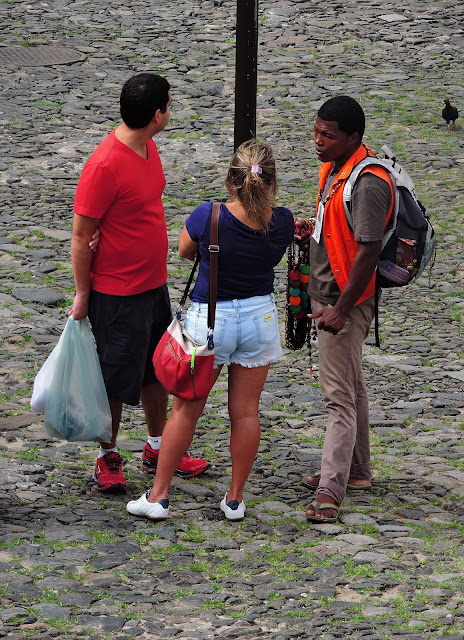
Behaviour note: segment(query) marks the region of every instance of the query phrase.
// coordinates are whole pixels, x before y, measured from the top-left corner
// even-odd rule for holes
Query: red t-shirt
[[[163,191],[166,183],[160,159],[154,142],[150,139],[147,144],[148,158],[144,159],[126,145],[120,142],[112,131],[90,156],[83,169],[75,194],[74,213],[99,219],[100,239],[91,267],[91,288],[102,293],[125,296],[138,294],[163,285],[167,279],[167,260],[168,242],[162,197]]]

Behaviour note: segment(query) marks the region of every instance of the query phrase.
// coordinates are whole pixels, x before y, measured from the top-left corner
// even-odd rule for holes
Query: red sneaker
[[[185,478],[190,478],[198,476],[208,469],[210,466],[209,462],[206,460],[192,458],[187,452],[181,459],[176,470],[176,474]],[[159,451],[154,449],[146,442],[143,452],[142,459],[142,468],[148,473],[156,473]]]
[[[126,482],[123,475],[122,468],[122,458],[117,452],[111,452],[97,459],[95,471],[95,479],[98,484],[98,489],[101,491],[116,492],[124,492],[126,489]]]
[[[148,442],[145,445],[142,456],[142,469],[149,473],[156,473],[157,464],[159,455],[159,450],[156,450],[151,447]]]

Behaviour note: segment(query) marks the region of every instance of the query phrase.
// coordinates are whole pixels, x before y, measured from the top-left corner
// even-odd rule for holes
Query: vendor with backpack
[[[381,243],[392,212],[394,201],[394,188],[387,171],[379,166],[367,166],[357,180],[351,198],[352,228],[347,221],[343,200],[344,185],[355,166],[372,152],[362,142],[366,119],[361,107],[351,96],[337,96],[324,103],[319,110],[314,127],[316,155],[322,163],[316,210],[316,223],[311,238],[302,235],[298,240],[303,245],[310,241],[310,276],[308,292],[311,299],[311,318],[316,319],[318,341],[320,382],[328,417],[323,449],[321,471],[306,478],[306,485],[316,490],[316,498],[306,510],[307,520],[314,522],[335,522],[339,514],[339,507],[345,496],[347,488],[362,489],[370,487],[371,472],[369,434],[369,415],[367,391],[361,365],[362,345],[368,334],[374,316],[375,298],[375,273],[381,250]]]

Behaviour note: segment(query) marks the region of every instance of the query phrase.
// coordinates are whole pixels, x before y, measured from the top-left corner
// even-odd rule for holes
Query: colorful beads
[[[298,264],[296,268],[289,271],[288,278],[288,297],[289,307],[296,319],[302,319],[304,316],[304,310],[308,308],[309,304],[309,299],[306,290],[309,279],[309,264]]]
[[[307,344],[309,353],[311,353],[310,336],[311,320],[308,316],[310,303],[307,291],[310,274],[309,243],[301,247],[295,239],[287,249],[287,302],[285,343],[289,349],[298,349]],[[314,229],[314,220],[295,218],[296,236],[309,237]]]

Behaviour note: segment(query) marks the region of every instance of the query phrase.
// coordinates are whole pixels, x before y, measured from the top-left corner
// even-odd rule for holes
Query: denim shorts
[[[222,365],[238,364],[244,367],[258,367],[267,365],[278,360],[282,354],[276,306],[273,294],[226,301],[217,301],[214,334],[215,358],[214,363],[215,367]],[[187,313],[184,328],[194,340],[201,344],[205,343],[207,335],[207,303],[193,302]]]

